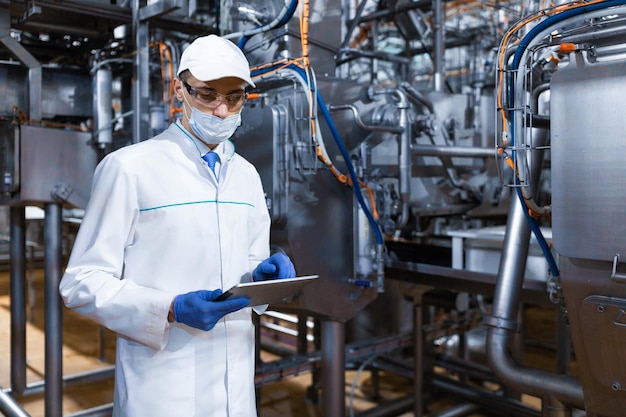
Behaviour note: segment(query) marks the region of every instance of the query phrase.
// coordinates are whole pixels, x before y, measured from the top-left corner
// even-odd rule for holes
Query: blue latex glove
[[[275,279],[291,278],[296,277],[295,269],[289,257],[281,253],[275,253],[275,254],[261,262],[255,269],[252,274],[254,281],[261,281]]]
[[[212,329],[219,320],[227,314],[242,309],[250,304],[249,299],[244,297],[229,299],[222,301],[213,301],[222,294],[222,289],[212,290],[200,290],[179,295],[175,298],[174,305],[174,317],[176,322],[180,322],[192,327],[207,331]]]

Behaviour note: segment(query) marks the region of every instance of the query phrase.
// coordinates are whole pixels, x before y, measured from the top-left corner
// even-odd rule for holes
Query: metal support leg
[[[308,320],[307,316],[303,314],[299,314],[297,317],[298,320],[297,325],[297,354],[306,354],[308,350],[308,341],[307,337],[308,335],[307,320]]]
[[[571,342],[571,336],[569,330],[569,328],[563,320],[561,308],[556,308],[556,333],[557,365],[557,373],[568,375],[570,374]]]
[[[322,350],[321,354],[322,360],[322,390],[321,403],[322,415],[326,417],[345,417],[345,328],[344,324],[334,321],[322,321]]]
[[[26,387],[26,289],[25,273],[26,269],[25,254],[25,207],[10,207],[10,290],[11,334],[11,391],[14,396],[18,397],[22,396]]]
[[[61,246],[62,224],[62,209],[60,204],[54,203],[46,203],[45,208],[44,241],[45,267],[44,272],[45,348],[45,417],[57,417],[62,416],[63,379],[62,368],[62,302],[58,291],[61,275],[62,250]]]
[[[424,398],[423,393],[424,389],[423,378],[423,370],[424,366],[423,361],[423,346],[424,342],[423,331],[423,311],[422,300],[423,292],[420,290],[416,290],[413,296],[414,316],[413,330],[415,343],[414,344],[414,417],[422,417],[424,408]]]

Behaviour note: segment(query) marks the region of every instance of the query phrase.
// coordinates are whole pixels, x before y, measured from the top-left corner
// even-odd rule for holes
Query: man
[[[152,139],[120,149],[107,155],[95,170],[91,197],[60,286],[60,291],[66,306],[117,332],[114,413],[115,417],[229,416],[256,417],[254,389],[254,332],[248,299],[214,300],[225,290],[242,281],[294,277],[296,272],[288,257],[281,254],[269,255],[269,234],[270,220],[259,175],[252,165],[235,152],[234,146],[228,139],[240,124],[240,114],[246,99],[245,86],[254,86],[245,56],[232,42],[214,35],[198,38],[184,50],[173,86],[175,97],[183,103],[183,118]],[[211,150],[213,158],[205,156]]]

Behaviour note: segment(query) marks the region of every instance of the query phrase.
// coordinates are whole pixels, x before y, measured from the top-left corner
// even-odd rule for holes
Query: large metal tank
[[[623,60],[608,62],[593,62],[587,59],[586,52],[571,53],[569,64],[555,73],[551,83],[551,135],[553,192],[552,197],[554,246],[560,256],[561,279],[571,326],[572,337],[578,361],[588,416],[623,416],[626,408],[626,361],[623,357],[626,350],[626,268],[623,264],[626,245],[626,166],[622,158],[626,150],[626,120],[623,116],[623,99],[626,94],[626,64]]]

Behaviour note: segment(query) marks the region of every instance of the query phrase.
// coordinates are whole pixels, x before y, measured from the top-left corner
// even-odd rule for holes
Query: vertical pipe
[[[322,345],[321,358],[322,385],[321,414],[325,417],[345,417],[345,328],[344,324],[336,321],[330,321],[324,320],[321,325],[322,329],[321,341]]]
[[[99,68],[96,72],[92,80],[94,93],[93,97],[94,117],[94,123],[97,133],[95,137],[95,141],[99,148],[103,149],[108,145],[112,143],[112,137],[113,127],[111,124],[113,118],[112,101],[112,71],[107,68]]]
[[[307,353],[308,349],[308,342],[307,338],[308,334],[307,321],[307,316],[303,314],[298,314],[297,317],[298,320],[297,325],[297,354],[303,355]]]
[[[423,328],[423,311],[422,300],[423,292],[419,289],[417,289],[413,297],[414,317],[413,330],[415,342],[414,343],[414,394],[415,398],[414,403],[414,417],[423,417],[423,394],[424,390],[423,377],[423,347],[424,343]]]
[[[399,136],[399,186],[402,203],[401,217],[396,225],[396,229],[401,229],[407,224],[409,216],[410,188],[411,168],[411,150],[410,148],[412,135],[408,109],[411,107],[405,94],[401,90],[396,90],[394,94],[398,101],[397,106],[399,113],[399,126],[403,128],[403,132]]]
[[[556,330],[557,352],[557,364],[556,366],[557,372],[564,374],[569,375],[570,371],[569,369],[571,353],[571,337],[569,327],[565,322],[563,318],[563,313],[561,308],[557,308],[556,313]]]
[[[150,117],[149,108],[149,94],[150,88],[149,65],[149,30],[148,23],[141,20],[139,17],[140,8],[145,4],[145,0],[133,0],[132,6],[133,22],[133,33],[136,51],[133,72],[133,77],[135,81],[132,87],[132,107],[134,112],[133,123],[133,133],[132,142],[136,143],[149,138]]]
[[[530,228],[525,217],[524,209],[518,200],[516,195],[513,195],[509,212],[502,252],[498,273],[498,279],[495,291],[491,316],[513,322],[517,316],[521,291],[523,284],[524,275],[529,246]]]
[[[434,49],[433,53],[434,69],[434,92],[442,92],[444,83],[444,61],[445,47],[444,12],[442,0],[432,0],[433,16],[433,23],[432,21]]]
[[[45,203],[44,244],[45,263],[44,272],[44,302],[45,322],[44,326],[45,338],[45,417],[57,417],[62,416],[63,379],[62,368],[62,304],[58,289],[61,276],[61,264],[62,254],[61,245],[62,223],[62,211],[60,203]]]
[[[571,407],[566,406],[558,400],[552,395],[546,395],[542,400],[542,408],[543,410],[542,415],[546,417],[572,417],[572,411]]]
[[[549,393],[560,401],[578,408],[584,408],[584,399],[580,381],[564,375],[521,366],[512,358],[510,350],[511,332],[517,330],[517,317],[523,284],[531,230],[524,213],[525,209],[515,196],[510,207],[498,273],[498,276],[491,315],[485,318],[484,323],[489,327],[486,346],[488,362],[494,373],[504,384],[524,393],[539,396]],[[543,160],[543,151],[535,151],[530,161],[532,184],[538,184]],[[547,140],[547,133],[536,134],[537,139],[533,144],[540,150]],[[550,412],[546,408],[543,412]]]
[[[18,397],[23,395],[26,385],[26,287],[25,271],[26,267],[25,256],[25,207],[10,207],[10,302],[11,322],[10,326],[11,348],[11,392]]]

